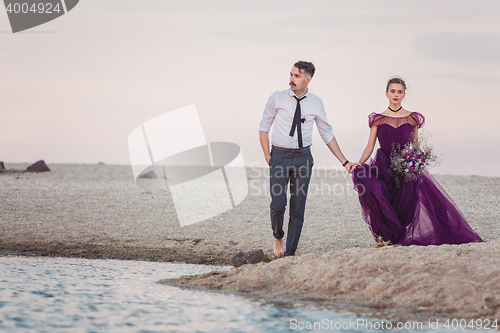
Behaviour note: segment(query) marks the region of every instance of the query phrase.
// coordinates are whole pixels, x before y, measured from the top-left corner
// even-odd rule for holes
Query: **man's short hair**
[[[294,64],[294,68],[295,67],[301,70],[313,77],[315,72],[315,67],[313,63],[304,61],[299,61]]]

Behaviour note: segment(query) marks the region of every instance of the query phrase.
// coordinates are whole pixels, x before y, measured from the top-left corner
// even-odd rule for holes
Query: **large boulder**
[[[5,168],[4,163],[0,161],[0,170],[5,170]]]
[[[29,166],[28,165],[27,171],[30,172],[41,172],[50,171],[50,170],[43,160],[40,160],[35,163]]]

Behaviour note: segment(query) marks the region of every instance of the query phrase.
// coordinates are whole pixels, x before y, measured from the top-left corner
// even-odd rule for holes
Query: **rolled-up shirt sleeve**
[[[317,115],[315,118],[316,125],[318,129],[319,133],[325,144],[328,144],[335,136],[332,131],[332,127],[328,122],[324,105],[322,100],[319,104],[318,109]]]
[[[277,112],[276,106],[276,102],[278,91],[274,92],[269,98],[264,110],[262,119],[260,123],[259,131],[265,132],[269,132]]]

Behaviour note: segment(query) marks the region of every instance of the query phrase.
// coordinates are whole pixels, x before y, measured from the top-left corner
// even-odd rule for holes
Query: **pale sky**
[[[197,107],[207,141],[224,141],[236,143],[241,147],[246,165],[265,165],[258,138],[258,129],[265,103],[274,91],[287,89],[290,68],[298,60],[312,61],[318,70],[308,88],[323,99],[331,125],[343,152],[352,161],[358,160],[366,144],[369,132],[367,117],[370,112],[383,112],[388,104],[384,92],[387,79],[395,74],[404,76],[409,86],[403,106],[411,111],[418,111],[426,117],[425,131],[432,133],[435,150],[443,156],[442,164],[430,171],[435,174],[500,176],[500,110],[499,106],[500,76],[500,0],[398,1],[229,1],[103,0],[82,0],[72,11],[55,20],[21,33],[12,34],[6,12],[0,12],[0,92],[0,161],[7,163],[44,161],[50,163],[86,163],[129,164],[127,138],[131,131],[146,121],[171,110],[193,104]],[[315,128],[313,151],[315,166],[334,167],[341,165],[326,148]]]

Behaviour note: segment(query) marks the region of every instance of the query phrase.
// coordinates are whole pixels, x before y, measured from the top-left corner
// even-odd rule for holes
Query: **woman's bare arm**
[[[358,163],[361,164],[365,163],[366,161],[371,155],[373,151],[376,142],[378,126],[373,125],[370,129],[370,133],[368,142]]]

